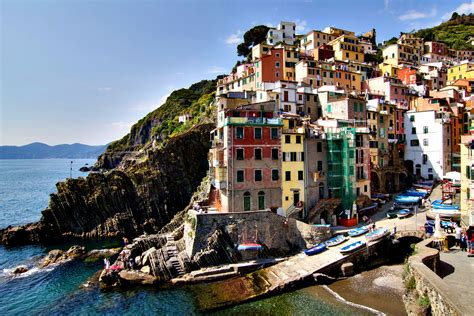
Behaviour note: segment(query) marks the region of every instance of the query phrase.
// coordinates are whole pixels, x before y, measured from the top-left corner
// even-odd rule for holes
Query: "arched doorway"
[[[421,177],[421,164],[416,164],[415,169],[415,173],[417,177]]]
[[[250,211],[251,209],[251,195],[248,191],[244,193],[243,196],[244,197],[243,202],[244,205],[243,206],[244,211]]]
[[[384,189],[380,187],[380,182],[379,175],[375,172],[372,171],[371,174],[371,192],[382,192],[383,190]]]

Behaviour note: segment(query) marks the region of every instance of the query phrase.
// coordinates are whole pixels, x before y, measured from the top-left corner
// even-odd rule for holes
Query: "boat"
[[[331,227],[331,224],[313,224],[313,226],[318,227]]]
[[[348,235],[352,237],[353,237],[357,236],[362,235],[368,232],[369,228],[365,226],[357,228],[348,231]]]
[[[398,211],[397,216],[399,218],[404,218],[410,215],[411,214],[411,210],[409,209],[400,209],[402,210]]]
[[[384,237],[390,234],[390,231],[385,227],[381,227],[383,228],[379,228],[369,233],[365,236],[368,242],[374,241]]]
[[[365,246],[367,244],[363,241],[357,241],[341,248],[340,251],[342,253],[348,253],[356,250],[361,248]]]
[[[314,247],[304,250],[304,253],[309,256],[312,255],[314,255],[320,253],[326,249],[327,248],[325,243],[320,243]]]
[[[444,204],[442,200],[436,200],[431,203],[431,206],[433,210],[433,211],[438,210],[451,210],[455,211],[459,210],[459,205],[455,204]]]
[[[391,219],[392,218],[396,218],[399,211],[400,210],[392,209],[392,208],[388,210],[386,214],[387,218]]]
[[[348,239],[342,235],[338,235],[334,237],[333,237],[325,242],[325,243],[328,247],[332,247],[340,244],[346,241]]]
[[[403,195],[408,196],[416,196],[424,198],[427,194],[427,192],[423,192],[416,190],[408,190],[404,192]]]
[[[238,251],[259,251],[263,248],[262,245],[255,243],[241,243],[243,244],[239,244],[237,248]]]
[[[416,196],[402,194],[395,197],[395,202],[398,203],[402,204],[407,203],[418,203],[421,198],[422,197]]]

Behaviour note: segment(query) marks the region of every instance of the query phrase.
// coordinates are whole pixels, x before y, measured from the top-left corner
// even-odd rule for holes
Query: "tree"
[[[237,46],[237,50],[238,56],[242,56],[247,57],[251,52],[251,48],[256,45],[259,44],[265,40],[269,29],[266,25],[259,25],[254,27],[247,31],[244,35],[244,42]]]
[[[459,16],[460,15],[456,12],[453,12],[452,16],[451,16],[450,20],[454,20],[458,18]]]

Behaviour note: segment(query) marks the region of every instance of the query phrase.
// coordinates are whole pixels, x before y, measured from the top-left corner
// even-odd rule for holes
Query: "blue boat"
[[[383,228],[379,228],[369,233],[365,236],[368,242],[374,241],[382,238],[390,234],[390,231],[385,227],[381,227]]]
[[[432,202],[431,205],[433,209],[450,210],[459,210],[459,205],[455,204],[444,204],[443,205],[442,200],[436,200]]]
[[[412,213],[410,209],[402,209],[397,213],[397,217],[400,218],[404,218],[408,216]]]
[[[263,248],[262,245],[255,243],[242,243],[244,244],[239,244],[237,249],[239,250],[237,251],[259,251]]]
[[[426,192],[422,192],[414,190],[408,190],[404,192],[403,195],[408,196],[417,196],[423,198],[428,194]]]
[[[331,224],[313,224],[313,226],[318,227],[331,227]]]
[[[416,196],[414,196],[402,194],[395,197],[395,202],[398,203],[402,204],[407,203],[418,203],[421,198],[422,197]]]
[[[362,235],[368,232],[369,228],[365,226],[357,228],[348,231],[348,235],[352,237],[353,237],[357,236]]]
[[[328,247],[332,247],[340,244],[346,241],[348,239],[342,235],[338,235],[334,237],[333,237],[325,242],[325,243]]]
[[[306,250],[304,250],[304,253],[309,256],[312,255],[314,255],[320,253],[326,249],[326,244],[322,243],[321,243],[313,247]]]
[[[348,253],[354,251],[363,247],[367,244],[366,243],[362,241],[358,241],[341,248],[340,251],[342,253]]]

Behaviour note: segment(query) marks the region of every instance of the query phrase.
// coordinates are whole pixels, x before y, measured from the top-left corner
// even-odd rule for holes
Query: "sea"
[[[102,290],[95,284],[89,287],[82,286],[89,280],[96,279],[102,268],[102,262],[71,261],[44,269],[38,268],[39,261],[53,248],[39,245],[10,248],[6,248],[0,245],[0,315],[70,315],[148,315],[152,314],[165,315],[195,315],[200,313],[195,307],[193,294],[185,287],[162,289],[142,287],[126,290]],[[95,160],[81,159],[27,159],[23,160],[0,160],[0,228],[33,222],[40,219],[42,210],[47,207],[50,194],[56,191],[55,184],[70,177],[83,177],[88,174],[78,171],[81,166],[94,164]],[[215,312],[219,315],[374,315],[372,310],[351,305],[318,286],[311,287],[248,303]],[[87,249],[112,247],[118,245],[113,241],[96,243],[77,243],[84,245]],[[19,276],[13,276],[12,269],[19,265],[26,265],[31,270]],[[55,245],[54,248],[67,249],[70,245]]]

